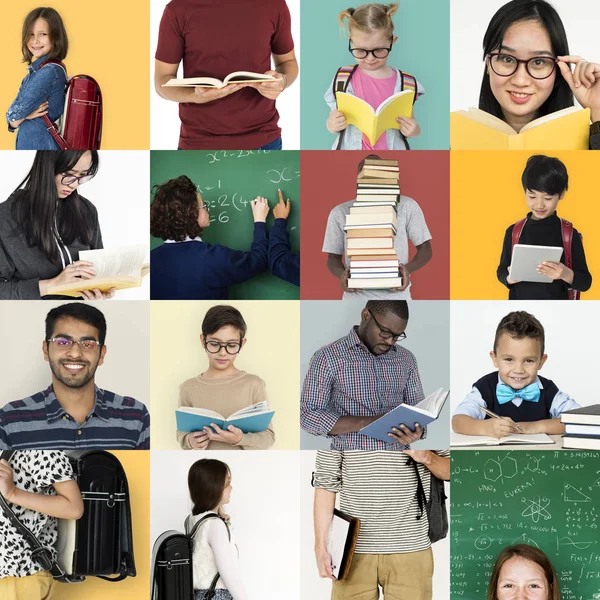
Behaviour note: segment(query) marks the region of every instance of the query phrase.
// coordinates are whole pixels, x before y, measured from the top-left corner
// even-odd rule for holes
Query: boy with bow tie
[[[538,372],[546,362],[547,356],[544,352],[545,338],[543,326],[534,316],[524,311],[515,311],[505,316],[497,327],[493,350],[489,353],[497,370],[484,376],[474,383],[471,391],[455,411],[452,421],[454,432],[470,435],[485,435],[499,438],[515,433],[538,434],[564,434],[564,426],[560,420],[560,413],[580,406],[565,393],[560,391],[551,380],[538,376]],[[484,412],[484,408],[502,418],[492,418]]]

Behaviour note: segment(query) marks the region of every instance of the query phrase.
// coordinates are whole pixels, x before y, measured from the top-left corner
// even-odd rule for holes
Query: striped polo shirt
[[[95,386],[95,405],[82,424],[77,423],[61,406],[54,393],[52,384],[46,390],[21,400],[11,402],[0,408],[0,449],[24,450],[29,449],[83,450],[88,449],[120,450],[127,449],[150,449],[149,413],[144,404],[130,397],[124,397]]]
[[[319,450],[317,454],[315,471],[313,475],[313,486],[340,494],[340,510],[360,520],[360,528],[355,552],[362,554],[386,554],[416,552],[429,548],[431,544],[428,535],[428,524],[426,511],[421,519],[417,496],[417,478],[413,465],[408,465],[409,456],[400,452],[374,451],[331,451]],[[428,500],[431,484],[431,473],[424,465],[418,464],[419,473]],[[450,457],[449,450],[433,451],[442,457]]]

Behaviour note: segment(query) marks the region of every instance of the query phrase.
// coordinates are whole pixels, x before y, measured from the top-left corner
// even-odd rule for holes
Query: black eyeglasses
[[[511,76],[518,70],[519,64],[524,63],[527,73],[533,78],[539,80],[545,79],[552,75],[559,60],[549,56],[540,56],[525,60],[518,59],[512,55],[501,53],[491,53],[488,56],[490,66],[495,73],[500,76],[505,77]]]
[[[82,185],[86,183],[92,179],[93,175],[76,176],[68,174],[62,174],[61,183],[65,185],[71,185],[76,182],[80,185]]]
[[[78,344],[79,348],[83,351],[87,351],[90,352],[96,350],[101,344],[99,341],[92,339],[75,340],[61,337],[51,338],[46,341],[49,343],[53,343],[57,349],[64,350],[70,350],[74,344]]]
[[[203,203],[200,209],[204,209],[208,214],[210,211],[210,206],[206,203],[203,200]]]
[[[359,48],[352,48],[350,38],[349,41],[348,48],[351,54],[356,58],[362,59],[366,58],[370,54],[372,54],[374,58],[378,58],[379,59],[387,57],[392,49],[392,37],[390,40],[390,48],[377,48],[370,50]]]
[[[231,355],[234,355],[239,353],[242,347],[241,343],[235,342],[225,342],[209,341],[205,343],[205,349],[210,353],[216,354],[220,352],[221,348],[225,348],[226,352]]]
[[[380,330],[379,335],[384,339],[392,339],[395,341],[400,341],[406,339],[407,335],[403,332],[398,334],[391,331],[386,328],[382,327],[377,320],[371,310],[367,309],[373,320],[379,329]]]

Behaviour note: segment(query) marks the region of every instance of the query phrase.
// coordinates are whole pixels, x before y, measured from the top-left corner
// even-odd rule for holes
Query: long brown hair
[[[561,600],[560,588],[555,569],[549,559],[544,552],[537,548],[526,544],[519,544],[504,548],[496,560],[492,573],[489,586],[487,600],[498,600],[497,589],[501,568],[507,560],[516,556],[535,563],[543,569],[550,591],[549,600]]]
[[[27,46],[30,34],[36,21],[40,18],[47,22],[49,30],[49,36],[52,43],[53,47],[48,56],[48,60],[57,60],[61,61],[66,58],[68,50],[68,36],[62,19],[59,13],[54,9],[50,7],[39,7],[32,10],[26,17],[23,24],[22,33],[22,47],[23,63],[31,64],[33,56]]]
[[[188,475],[188,484],[190,495],[193,505],[192,511],[193,515],[197,515],[207,511],[213,510],[219,506],[226,485],[227,477],[231,474],[228,465],[221,461],[214,459],[200,459],[193,464],[190,469]]]

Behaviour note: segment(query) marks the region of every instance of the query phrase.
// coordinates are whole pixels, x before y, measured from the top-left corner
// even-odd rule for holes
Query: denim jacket
[[[363,133],[353,125],[348,125],[345,131],[342,141],[341,150],[361,150]],[[388,150],[403,150],[407,148],[398,129],[391,129],[385,132],[387,145]],[[335,96],[333,89],[334,77],[324,96],[326,102],[331,110],[337,110],[337,105]],[[402,78],[399,72],[396,70],[396,81],[394,95],[402,90]],[[417,98],[424,94],[425,90],[421,84],[417,80]],[[354,96],[355,94],[352,84],[351,79],[345,92]],[[336,150],[338,142],[338,137],[337,135],[331,149]]]
[[[32,112],[45,100],[49,101],[48,116],[53,123],[62,115],[64,108],[66,77],[65,72],[60,65],[52,64],[42,68],[48,56],[44,56],[33,62],[28,68],[28,73],[22,81],[17,97],[9,107],[6,116],[9,131],[15,131],[10,125],[11,121],[23,119]],[[16,144],[17,149],[42,150],[47,149],[55,150],[58,148],[47,128],[43,118],[39,117],[31,120],[24,120],[18,128]]]

